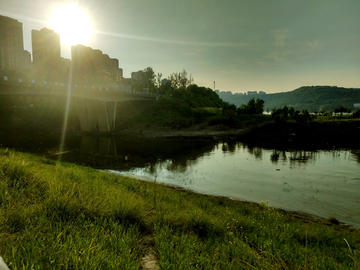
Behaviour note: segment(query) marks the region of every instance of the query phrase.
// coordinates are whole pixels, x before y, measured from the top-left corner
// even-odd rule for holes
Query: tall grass
[[[289,214],[273,209],[263,202],[259,205],[234,201],[224,198],[210,197],[172,188],[159,184],[118,176],[86,167],[52,161],[36,156],[0,149],[0,254],[11,269],[139,269],[144,250],[140,246],[145,235],[152,235],[160,269],[359,269],[360,231],[355,229]]]

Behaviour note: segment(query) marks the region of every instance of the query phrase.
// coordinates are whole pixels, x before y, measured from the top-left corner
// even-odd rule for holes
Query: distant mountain
[[[333,110],[342,106],[354,110],[354,103],[360,103],[360,88],[347,88],[332,86],[304,86],[292,91],[272,94],[242,95],[220,95],[220,98],[227,102],[235,104],[238,107],[248,102],[252,98],[259,98],[265,101],[264,107],[265,111],[268,107],[271,111],[274,107],[281,108],[285,105],[293,107],[298,110],[318,111],[325,110]]]

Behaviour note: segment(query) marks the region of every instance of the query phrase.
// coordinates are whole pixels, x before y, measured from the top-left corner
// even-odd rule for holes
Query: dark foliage
[[[247,104],[244,104],[240,106],[237,110],[237,113],[240,114],[262,114],[264,109],[264,100],[257,98],[255,102],[255,98],[251,98],[248,102]]]
[[[336,108],[334,109],[334,113],[350,113],[351,111],[351,109],[343,107],[344,106],[340,106],[340,108]]]
[[[294,120],[299,123],[305,123],[313,120],[311,116],[307,110],[300,111],[296,110],[293,107],[289,108],[285,105],[282,109],[278,109],[274,108],[272,112],[272,119],[274,119],[276,123],[280,123],[285,122],[289,120]]]
[[[187,87],[188,88],[169,89],[168,93],[171,98],[179,99],[185,103],[192,108],[207,107],[222,107],[224,103],[219,97],[212,89],[198,86],[194,84]]]
[[[355,118],[360,117],[360,110],[357,110],[357,111],[353,113],[353,117],[357,117]]]

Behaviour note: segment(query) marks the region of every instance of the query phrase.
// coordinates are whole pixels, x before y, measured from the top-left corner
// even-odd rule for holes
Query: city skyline
[[[184,69],[192,75],[196,84],[212,88],[215,80],[217,90],[234,92],[263,91],[270,93],[290,91],[304,85],[333,85],[358,88],[360,84],[360,19],[358,15],[360,8],[360,2],[355,0],[341,2],[329,1],[302,1],[296,4],[280,0],[276,5],[263,1],[253,2],[239,1],[235,3],[229,0],[218,3],[214,1],[198,1],[168,2],[155,0],[150,3],[139,1],[108,1],[105,5],[92,1],[76,1],[77,5],[87,13],[93,25],[95,31],[91,39],[84,45],[102,51],[111,57],[119,60],[119,66],[124,70],[124,77],[131,77],[131,72],[150,67],[157,73],[162,73],[164,79],[174,72],[180,72]],[[0,0],[0,14],[23,22],[24,49],[31,52],[31,29],[39,30],[45,27],[51,29],[49,22],[52,12],[63,5],[58,1],[23,1],[15,0],[4,4],[4,0]],[[61,57],[71,58],[71,47],[61,43]]]

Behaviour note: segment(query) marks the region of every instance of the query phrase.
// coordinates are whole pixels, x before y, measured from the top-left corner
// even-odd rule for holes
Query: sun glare
[[[69,5],[56,9],[52,15],[50,20],[50,24],[52,28],[56,32],[60,34],[61,42],[66,44],[70,46],[78,44],[85,44],[89,41],[92,36],[93,30],[91,22],[89,18],[85,12],[75,5]]]

